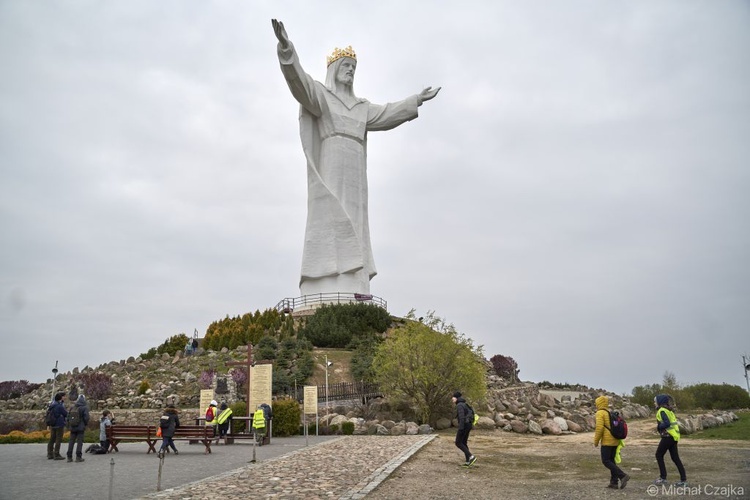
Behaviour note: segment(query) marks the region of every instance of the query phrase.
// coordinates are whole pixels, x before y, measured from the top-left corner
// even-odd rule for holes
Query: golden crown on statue
[[[330,56],[327,56],[327,66],[328,66],[337,60],[343,57],[348,57],[356,60],[356,52],[351,48],[353,47],[349,46],[344,49],[340,49],[336,47]]]

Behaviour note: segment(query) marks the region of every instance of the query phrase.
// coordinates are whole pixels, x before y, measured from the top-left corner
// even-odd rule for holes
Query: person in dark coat
[[[90,416],[86,400],[82,393],[78,397],[74,406],[68,413],[68,419],[69,421],[72,413],[77,411],[80,417],[77,425],[70,425],[70,434],[67,453],[67,461],[72,463],[73,448],[76,443],[76,462],[85,462],[82,456],[83,452],[83,443],[85,430],[89,422]]]
[[[175,434],[176,428],[180,426],[180,423],[177,409],[172,405],[168,405],[160,419],[160,426],[162,433],[163,442],[157,457],[162,458],[170,446],[176,455],[179,454],[174,443],[173,438]]]
[[[457,391],[453,395],[452,400],[456,407],[458,427],[455,440],[455,444],[465,455],[466,462],[463,465],[467,467],[473,464],[477,459],[470,451],[467,445],[469,434],[473,427],[473,415],[461,393]]]
[[[50,427],[50,438],[48,443],[47,454],[48,459],[62,460],[65,458],[60,455],[61,442],[64,433],[67,414],[67,411],[64,406],[65,393],[59,392],[55,395],[54,400],[51,404],[53,413],[55,417],[55,424]]]

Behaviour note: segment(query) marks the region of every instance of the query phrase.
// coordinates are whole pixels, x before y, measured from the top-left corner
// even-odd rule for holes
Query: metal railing
[[[328,401],[338,401],[355,400],[366,401],[370,399],[383,396],[378,385],[374,383],[366,382],[343,382],[328,385]],[[292,397],[300,401],[304,399],[304,387],[296,387],[296,393],[293,389],[283,394]],[[318,402],[323,404],[326,400],[326,385],[317,385]]]
[[[327,304],[367,303],[381,307],[387,311],[387,302],[382,298],[368,294],[335,292],[306,295],[294,298],[287,298],[280,300],[274,308],[281,313],[291,313],[296,310],[304,310],[313,309],[321,305]]]

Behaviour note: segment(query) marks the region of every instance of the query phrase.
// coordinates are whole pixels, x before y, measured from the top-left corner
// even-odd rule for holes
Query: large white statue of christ
[[[440,89],[428,88],[399,102],[377,105],[354,95],[353,82],[357,64],[356,54],[350,47],[335,50],[327,59],[327,72],[325,84],[316,81],[302,69],[294,47],[282,23],[274,19],[272,23],[278,42],[277,51],[282,72],[294,98],[300,103],[300,132],[302,145],[307,162],[308,194],[308,210],[301,271],[300,290],[302,295],[335,292],[370,294],[370,281],[377,273],[371,250],[368,216],[367,155],[367,135],[369,131],[389,130],[418,116],[418,108],[422,103],[435,97]]]

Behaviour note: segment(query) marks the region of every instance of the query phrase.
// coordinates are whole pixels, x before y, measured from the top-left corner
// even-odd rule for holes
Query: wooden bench
[[[116,424],[106,427],[106,434],[109,441],[109,447],[108,452],[119,452],[118,444],[124,441],[129,442],[138,442],[143,441],[147,442],[149,448],[147,453],[156,452],[155,448],[155,444],[161,440],[161,437],[156,436],[157,426],[132,426]]]
[[[106,428],[107,436],[110,443],[109,451],[119,452],[117,445],[123,441],[130,442],[135,442],[146,441],[149,447],[147,454],[152,452],[156,453],[155,445],[163,441],[162,437],[156,435],[157,430],[157,426],[130,426],[115,424]],[[205,447],[205,454],[211,454],[211,442],[213,438],[213,429],[210,427],[194,425],[184,425],[176,428],[173,438],[174,441],[178,441],[201,442]]]

